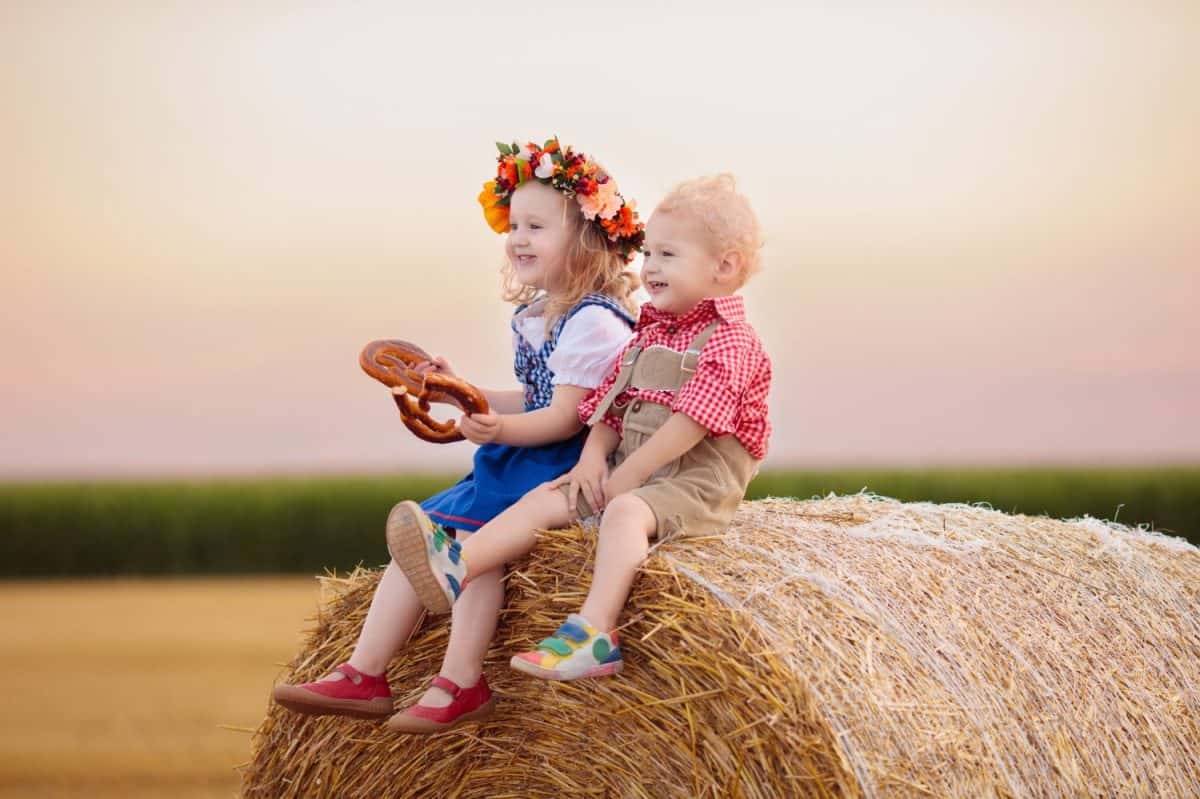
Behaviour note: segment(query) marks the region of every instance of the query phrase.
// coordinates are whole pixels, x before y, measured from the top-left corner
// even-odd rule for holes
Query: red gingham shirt
[[[579,404],[579,418],[586,423],[615,382],[625,353],[633,346],[661,345],[682,353],[702,330],[715,320],[721,321],[700,353],[695,374],[678,392],[626,388],[616,399],[613,405],[622,406],[636,398],[668,405],[673,411],[682,412],[707,429],[714,436],[733,434],[753,457],[761,460],[766,455],[771,426],[768,416],[767,399],[771,376],[771,363],[756,333],[745,320],[743,298],[737,295],[704,299],[688,312],[679,316],[661,311],[649,303],[643,304],[632,340],[625,347],[608,377]],[[609,411],[602,421],[621,434],[623,420]]]

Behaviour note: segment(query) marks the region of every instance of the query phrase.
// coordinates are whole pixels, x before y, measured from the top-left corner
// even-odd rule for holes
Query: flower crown
[[[509,229],[509,205],[513,191],[524,182],[535,179],[558,190],[570,198],[575,198],[585,218],[597,225],[605,235],[611,248],[617,250],[628,263],[641,248],[644,237],[644,224],[638,220],[635,201],[627,202],[617,190],[616,182],[592,159],[567,147],[562,149],[556,136],[540,147],[531,142],[523,146],[496,142],[499,153],[496,179],[486,182],[478,198],[489,226],[497,233],[507,233]]]

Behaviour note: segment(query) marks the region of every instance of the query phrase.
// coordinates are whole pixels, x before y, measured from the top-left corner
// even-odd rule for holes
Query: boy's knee
[[[624,493],[613,499],[604,510],[603,521],[607,521],[611,519],[613,523],[625,523],[653,519],[653,513],[643,499],[632,493]]]

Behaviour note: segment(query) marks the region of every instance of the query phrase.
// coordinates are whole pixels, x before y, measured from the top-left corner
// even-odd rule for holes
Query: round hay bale
[[[368,722],[292,715],[273,707],[257,732],[243,787],[245,797],[496,797],[1111,796],[1200,796],[1200,551],[1181,540],[1088,518],[1065,522],[961,505],[908,504],[864,494],[803,501],[775,499],[744,503],[727,536],[666,544],[653,551],[634,587],[622,634],[627,668],[618,678],[572,683],[543,683],[507,669],[509,654],[532,646],[581,605],[589,580],[593,537],[579,528],[545,533],[532,556],[514,566],[508,580],[508,602],[486,670],[501,702],[493,719],[436,737],[400,736]],[[345,580],[326,580],[333,594],[320,610],[315,628],[283,679],[316,679],[347,657],[352,649],[380,573],[361,571]],[[448,635],[444,618],[421,627],[389,671],[399,707],[416,700],[438,668]]]

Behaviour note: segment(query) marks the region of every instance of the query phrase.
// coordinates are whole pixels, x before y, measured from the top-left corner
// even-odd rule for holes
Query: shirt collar
[[[658,322],[673,322],[683,328],[692,323],[718,316],[726,322],[737,322],[745,319],[744,298],[740,294],[703,299],[693,308],[681,315],[677,315],[657,309],[651,302],[642,304],[637,328]]]

